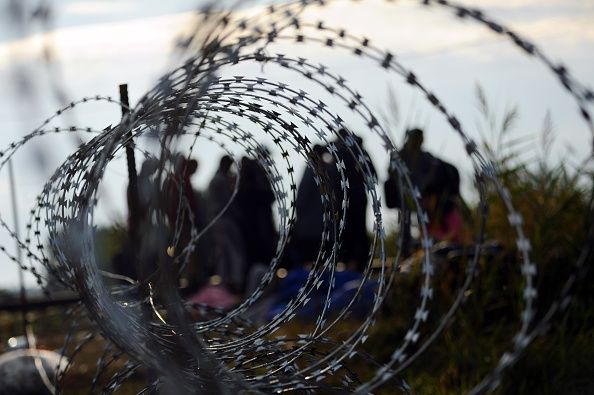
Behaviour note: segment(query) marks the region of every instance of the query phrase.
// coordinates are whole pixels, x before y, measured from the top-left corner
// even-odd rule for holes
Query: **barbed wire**
[[[65,369],[56,369],[55,382],[60,383],[80,352],[100,333],[108,343],[98,361],[89,391],[97,389],[109,366],[121,359],[127,362],[104,383],[103,393],[112,393],[139,371],[147,371],[149,385],[138,393],[155,389],[166,392],[174,388],[176,393],[283,392],[336,392],[369,393],[390,382],[406,393],[409,389],[401,374],[438,338],[460,307],[477,272],[486,230],[486,188],[494,188],[507,212],[509,227],[517,236],[518,270],[523,279],[520,327],[490,373],[471,390],[472,394],[493,390],[534,339],[548,328],[557,313],[567,308],[572,288],[591,257],[593,228],[558,296],[545,313],[538,316],[535,312],[537,264],[531,258],[531,245],[512,195],[498,177],[496,166],[486,157],[448,106],[392,53],[325,21],[312,23],[301,16],[309,7],[324,7],[333,2],[302,0],[271,5],[249,19],[214,4],[201,7],[195,29],[177,40],[177,50],[185,60],[182,65],[163,76],[116,125],[103,130],[87,127],[50,127],[51,122],[92,102],[105,102],[120,107],[124,105],[109,97],[95,96],[71,102],[30,133],[1,152],[0,170],[27,143],[53,133],[90,133],[93,137],[65,160],[48,180],[31,210],[25,238],[21,240],[0,215],[0,224],[25,252],[29,262],[26,266],[1,246],[0,251],[33,275],[48,297],[52,294],[38,265],[81,297],[81,307],[67,314],[90,319],[94,327],[68,352],[72,334],[67,335],[63,352],[69,361]],[[270,55],[267,48],[278,42],[287,45],[316,45],[360,58],[372,67],[396,75],[421,94],[458,136],[473,167],[480,201],[479,224],[471,259],[466,268],[464,279],[447,311],[438,316],[432,328],[429,324],[435,287],[437,266],[432,253],[433,241],[428,232],[429,216],[421,201],[421,194],[386,127],[347,80],[322,64],[286,53]],[[233,153],[236,148],[255,160],[264,171],[275,196],[279,236],[275,252],[258,287],[230,312],[187,303],[178,293],[177,277],[189,263],[198,243],[229,207],[236,195],[241,179],[236,180],[232,197],[202,230],[193,222],[189,199],[180,192],[175,221],[169,223],[158,203],[165,192],[163,185],[175,173],[176,149],[187,137],[192,139],[183,155],[189,157],[202,139],[218,146],[241,168],[241,163]],[[391,263],[386,251],[387,240],[379,180],[362,145],[343,119],[346,112],[365,128],[357,131],[380,141],[400,182],[400,201],[411,200],[411,207],[404,206],[399,221],[408,215],[417,217],[422,251],[422,278],[415,312],[404,335],[386,362],[376,364],[371,377],[358,377],[351,365],[358,358],[369,359],[362,349],[398,276],[404,258],[400,252]],[[98,192],[108,166],[130,142],[150,138],[160,143],[157,153],[135,147],[135,151],[159,164],[151,182],[151,215],[144,222],[134,263],[145,276],[113,285],[97,264],[94,239],[95,208],[101,199]],[[295,157],[300,157],[313,172],[319,190],[323,221],[320,249],[307,278],[290,302],[265,323],[255,323],[245,318],[266,292],[282,263],[296,219]],[[373,211],[373,236],[362,277],[347,304],[331,313],[332,293],[335,288],[338,252],[343,242],[351,181],[344,170],[347,157],[354,162]],[[589,109],[594,99],[592,91],[575,79],[564,65],[552,61],[540,48],[480,11],[448,1],[423,0],[421,5],[439,7],[506,37],[525,54],[545,64],[579,108],[580,115],[594,138],[594,130]],[[317,295],[322,288],[321,310],[306,333],[293,337],[273,336],[296,318],[297,313]],[[374,290],[369,311],[343,339],[332,339],[333,332],[352,312],[354,305],[371,283]],[[291,76],[287,81],[231,74],[234,68],[245,64],[261,64],[263,72],[274,66]],[[312,149],[316,140],[327,146],[339,180],[339,190],[331,188],[328,172]],[[275,162],[263,143],[243,125],[263,131],[281,152],[282,161]],[[300,87],[302,83],[315,85],[337,104],[330,105]],[[189,241],[179,236],[188,220],[191,228]],[[371,274],[375,256],[379,261],[379,273]],[[402,232],[395,243],[402,252]],[[202,320],[189,313],[198,310]]]

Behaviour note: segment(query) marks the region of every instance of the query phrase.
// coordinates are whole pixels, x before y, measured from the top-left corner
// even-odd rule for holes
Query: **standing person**
[[[448,241],[459,243],[463,242],[462,231],[462,216],[457,204],[459,199],[459,174],[457,169],[452,165],[436,157],[422,149],[424,138],[422,129],[415,128],[407,131],[405,142],[399,153],[402,160],[408,169],[411,182],[419,191],[421,195],[421,207],[426,211],[429,218],[428,232],[430,236],[439,241]],[[389,177],[385,184],[386,203],[389,208],[403,208],[398,191],[398,175],[389,168]],[[405,247],[410,238],[410,228],[404,227],[405,256],[411,252]]]
[[[275,200],[274,192],[265,172],[256,159],[244,157],[241,163],[239,187],[237,197],[238,208],[240,212],[240,228],[245,243],[247,263],[246,271],[250,270],[251,266],[257,263],[268,265],[274,256],[277,240],[277,236],[272,213],[272,205]]]
[[[358,163],[358,153],[354,144],[350,149],[347,142],[351,138],[361,148],[363,160],[367,163],[372,176],[376,175],[375,169],[369,157],[368,153],[364,150],[362,138],[342,128],[338,133],[342,138],[336,141],[338,159],[344,163],[344,173],[348,183],[348,187],[346,191],[348,199],[348,205],[343,212],[346,217],[338,257],[339,261],[344,262],[349,269],[363,271],[368,259],[370,243],[366,225],[367,203],[367,195],[365,177],[363,173],[364,169],[358,170],[362,165]],[[333,187],[337,198],[338,208],[342,204],[343,196],[339,174],[335,171]]]
[[[298,188],[296,200],[296,219],[287,251],[290,267],[299,267],[304,264],[309,265],[316,261],[321,244],[323,225],[323,208],[320,188],[324,188],[326,182],[322,181],[319,186],[315,179],[315,172],[319,172],[318,177],[325,180],[332,171],[333,164],[326,147],[316,144],[311,151],[310,158],[311,165],[306,167]]]
[[[231,292],[238,293],[245,287],[244,283],[246,267],[246,258],[244,242],[239,224],[240,212],[236,201],[231,201],[237,180],[236,174],[232,171],[233,160],[230,156],[226,155],[221,158],[219,167],[209,185],[208,190],[208,198],[210,210],[209,218],[212,220],[224,210],[225,210],[212,226],[212,247],[209,256],[209,266],[212,272],[222,278],[223,284],[227,286]]]
[[[171,234],[170,238],[171,242],[169,255],[177,255],[188,246],[192,238],[192,224],[196,233],[201,231],[205,227],[207,209],[205,200],[200,193],[193,188],[191,178],[198,168],[198,162],[193,159],[187,159],[182,155],[177,155],[174,160],[174,172],[165,179],[163,186],[163,207],[168,220]],[[195,289],[205,282],[208,276],[204,267],[198,268],[206,256],[204,236],[194,243],[193,251],[188,255],[188,260],[182,274],[182,283],[190,289]]]

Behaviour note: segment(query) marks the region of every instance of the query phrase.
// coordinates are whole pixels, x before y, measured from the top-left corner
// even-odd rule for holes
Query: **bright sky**
[[[551,160],[575,163],[589,155],[592,137],[579,120],[576,107],[543,66],[526,57],[508,42],[473,23],[461,21],[438,7],[422,7],[415,1],[386,2],[377,0],[354,2],[336,0],[323,9],[312,7],[303,18],[313,21],[325,20],[329,26],[345,28],[353,34],[369,37],[377,46],[391,51],[447,104],[474,137],[486,126],[477,109],[475,86],[481,83],[496,114],[501,116],[505,109],[518,104],[520,115],[515,132],[519,136],[539,134],[547,110],[551,111],[556,134]],[[175,37],[190,20],[196,1],[128,0],[55,0],[53,4],[53,31],[43,35],[38,27],[20,32],[4,19],[0,25],[0,129],[0,147],[5,147],[37,126],[60,106],[47,79],[48,71],[42,57],[43,42],[49,42],[55,53],[54,72],[69,101],[98,94],[117,97],[118,83],[129,83],[132,104],[173,64],[171,50]],[[477,6],[537,44],[556,60],[563,61],[578,79],[590,86],[594,85],[594,2],[583,0],[483,0],[462,2]],[[462,154],[460,141],[428,106],[397,77],[388,75],[372,64],[353,58],[349,52],[332,51],[313,45],[303,47],[278,43],[271,51],[309,58],[328,65],[331,70],[344,76],[377,112],[393,113],[387,103],[388,86],[392,88],[399,103],[400,124],[392,132],[399,143],[405,126],[418,125],[425,128],[427,149],[457,165],[463,172],[463,189],[468,199],[473,197],[469,164]],[[14,160],[18,180],[19,214],[23,223],[34,198],[55,167],[75,148],[73,138],[44,138]],[[105,223],[124,218],[125,207],[124,190],[126,179],[122,161],[111,169],[103,192],[109,199],[97,221]],[[102,128],[118,120],[119,108],[92,105],[75,113],[75,118],[67,118],[63,122]],[[205,145],[197,154],[202,166],[194,181],[198,188],[204,187],[214,171],[220,153]],[[0,214],[8,223],[12,223],[7,174],[5,170],[0,176]],[[382,176],[388,160],[378,142],[370,138],[364,142]],[[12,263],[0,257],[0,286],[15,287],[16,271]],[[19,95],[18,70],[38,76],[32,81],[30,96]],[[279,69],[265,69],[266,78],[281,80],[291,85],[292,76]],[[229,70],[229,75],[260,73],[258,68],[242,66]],[[0,232],[0,243],[10,248],[14,243]]]

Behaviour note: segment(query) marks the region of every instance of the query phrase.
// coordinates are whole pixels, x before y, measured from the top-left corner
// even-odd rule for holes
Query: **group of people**
[[[274,256],[278,239],[272,212],[275,194],[265,171],[257,160],[245,156],[238,167],[230,156],[223,156],[216,172],[205,191],[201,192],[193,188],[191,178],[198,169],[198,161],[177,154],[173,159],[173,169],[152,194],[159,164],[154,159],[145,161],[137,178],[136,191],[128,190],[130,213],[129,225],[132,242],[154,217],[150,210],[158,209],[166,225],[159,231],[168,235],[167,252],[172,258],[188,245],[186,264],[181,272],[188,288],[198,290],[215,275],[233,295],[245,292],[250,271],[258,263],[266,267]],[[373,257],[366,225],[368,184],[377,177],[372,161],[363,147],[363,139],[343,128],[334,142],[327,146],[315,145],[308,153],[309,161],[298,187],[295,205],[296,217],[285,252],[283,266],[288,269],[307,268],[320,259],[325,260],[333,253],[346,269],[361,272]],[[459,174],[455,167],[423,150],[423,133],[419,128],[407,131],[405,142],[398,155],[409,170],[410,181],[420,190],[422,208],[429,216],[428,233],[433,239],[461,242],[462,219],[458,205],[459,195]],[[408,199],[401,199],[402,178],[391,167],[384,185],[387,207],[415,210]],[[129,257],[140,252],[127,250],[114,260],[117,272],[134,277],[142,277],[142,273],[134,273]],[[410,229],[403,229],[404,238],[410,242]]]
[[[265,172],[255,159],[243,157],[237,173],[232,157],[223,156],[216,172],[205,191],[197,191],[190,180],[199,168],[197,160],[178,154],[172,158],[173,167],[161,183],[157,182],[159,165],[157,159],[148,159],[144,162],[134,187],[128,186],[129,226],[129,240],[124,249],[112,259],[114,267],[119,274],[136,279],[144,279],[158,268],[155,264],[147,268],[146,262],[157,262],[156,256],[141,256],[156,250],[166,251],[170,257],[182,256],[181,284],[191,292],[196,291],[208,284],[213,277],[219,278],[233,294],[243,293],[250,268],[258,263],[268,264],[274,255],[277,237],[271,208],[276,197]],[[136,262],[140,260],[144,269],[140,270]],[[151,237],[150,232],[158,233],[158,237]]]
[[[211,234],[212,250],[209,261],[210,272],[220,276],[223,282],[234,292],[243,292],[248,285],[246,280],[255,265],[268,265],[274,255],[278,237],[273,218],[272,207],[275,197],[271,184],[265,172],[256,159],[246,157],[242,158],[239,173],[239,178],[235,198],[233,198],[237,181],[237,174],[233,170],[233,160],[228,156],[224,156],[215,175],[209,185],[207,195],[210,202],[211,218],[220,215],[214,223]]]
[[[346,268],[361,271],[372,257],[369,249],[370,243],[366,227],[367,197],[365,176],[376,178],[375,169],[368,155],[363,148],[361,138],[343,129],[339,133],[339,139],[334,143],[336,147],[334,156],[329,154],[328,147],[316,145],[310,154],[310,165],[306,168],[298,190],[296,206],[297,217],[288,251],[290,265],[309,265],[317,259],[320,252],[324,253],[323,242],[323,219],[329,217],[324,215],[320,193],[332,191],[339,213],[343,194],[343,183],[336,165],[337,160],[342,161],[343,174],[347,181],[348,204],[342,213],[343,217],[334,217],[339,220],[344,218],[344,227],[336,257],[337,261],[344,263]],[[459,190],[460,178],[457,169],[452,165],[423,150],[423,130],[415,128],[407,131],[404,144],[398,155],[408,170],[411,182],[420,192],[420,207],[428,217],[427,233],[433,240],[460,243],[464,242]],[[412,252],[410,213],[417,210],[410,200],[400,198],[407,195],[400,186],[405,182],[394,168],[390,167],[384,186],[387,207],[401,209],[408,208],[408,217],[400,224],[404,239],[403,252],[406,256]],[[347,142],[349,138],[354,139],[361,150],[362,155],[349,151]],[[332,236],[337,229],[327,229],[328,234]],[[316,182],[316,178],[326,178],[325,183]],[[366,165],[364,170],[361,160],[361,156]]]

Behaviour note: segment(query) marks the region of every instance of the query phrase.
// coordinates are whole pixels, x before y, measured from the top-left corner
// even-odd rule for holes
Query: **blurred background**
[[[554,278],[568,276],[591,223],[588,212],[593,137],[580,117],[579,110],[545,65],[526,55],[504,37],[436,7],[426,7],[415,1],[388,2],[371,0],[363,2],[334,1],[324,7],[310,6],[302,17],[312,23],[323,20],[358,36],[369,37],[376,47],[390,51],[447,105],[468,133],[500,168],[502,181],[510,188],[515,203],[526,219],[528,236],[533,242],[536,260],[545,274],[539,278],[542,311],[562,287]],[[23,2],[22,6],[3,0],[0,34],[0,149],[26,136],[59,109],[82,97],[109,96],[118,99],[118,84],[128,83],[131,106],[153,87],[164,73],[180,63],[176,41],[196,23],[195,1],[64,0]],[[522,281],[514,266],[515,238],[509,231],[504,207],[492,190],[488,196],[491,207],[486,236],[501,248],[483,270],[485,281],[473,288],[465,308],[439,341],[431,358],[415,363],[409,377],[416,393],[454,393],[471,387],[495,362],[515,329],[521,309],[517,289]],[[379,117],[398,148],[404,143],[406,130],[415,127],[424,129],[424,149],[456,166],[460,173],[460,194],[468,209],[467,226],[476,230],[478,197],[473,171],[462,142],[449,125],[406,81],[347,51],[340,51],[313,44],[301,46],[279,40],[268,47],[268,52],[312,59],[345,78]],[[533,42],[553,59],[563,63],[579,81],[594,86],[594,2],[585,0],[483,0],[461,3],[482,8],[488,14]],[[537,341],[535,351],[511,375],[501,393],[592,393],[594,372],[587,362],[593,358],[591,297],[588,289],[580,289],[574,312],[561,318],[562,326],[544,340]],[[82,143],[93,136],[77,133],[42,137],[29,144],[12,159],[16,176],[18,212],[12,210],[8,171],[0,173],[0,203],[2,218],[11,225],[14,215],[24,230],[37,195],[59,164]],[[123,152],[111,162],[101,185],[95,223],[102,228],[126,223],[126,163]],[[419,279],[411,275],[394,292],[383,321],[367,346],[371,353],[381,354],[382,344],[401,338],[415,299],[405,291],[419,288]],[[119,106],[92,102],[50,123],[54,127],[86,126],[101,130],[120,121]],[[199,168],[192,177],[194,189],[206,191],[224,152],[214,143],[201,141],[193,152]],[[279,67],[249,63],[221,69],[221,76],[247,75],[292,84],[293,75]],[[389,157],[377,136],[361,134],[381,185],[388,177]],[[0,288],[9,294],[18,288],[18,266],[3,259],[0,263]],[[336,101],[321,88],[300,79],[298,88],[336,108]],[[445,310],[460,279],[456,273],[442,289],[437,304]],[[386,229],[393,241],[396,236],[396,210],[384,208]],[[257,130],[251,130],[269,149],[274,161],[282,160],[270,137]],[[241,6],[238,14],[253,15],[270,2],[252,1]],[[363,130],[363,126],[345,110],[340,114],[353,131]],[[0,231],[0,244],[15,253],[14,242],[4,228]],[[291,152],[298,183],[306,163]],[[458,348],[461,334],[477,335]],[[367,231],[372,231],[371,207],[367,208]],[[26,285],[35,288],[35,278],[26,273]],[[152,142],[140,140],[137,145],[150,151]],[[503,262],[494,269],[492,261]]]

